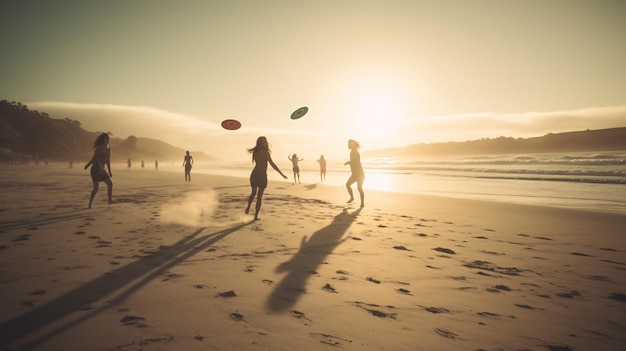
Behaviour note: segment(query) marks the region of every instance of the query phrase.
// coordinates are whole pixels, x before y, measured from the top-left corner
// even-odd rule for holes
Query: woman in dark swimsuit
[[[91,208],[93,200],[99,189],[99,182],[105,182],[108,188],[108,203],[112,204],[112,194],[113,186],[111,178],[112,176],[110,164],[110,159],[111,151],[109,145],[110,138],[106,132],[97,137],[94,143],[94,153],[92,158],[84,167],[86,170],[91,165],[91,176],[93,184],[93,189],[90,196],[89,204],[89,208]],[[108,175],[105,169],[105,164],[108,170]]]
[[[248,215],[253,199],[257,196],[255,211],[254,220],[259,220],[258,216],[261,207],[263,194],[268,182],[267,175],[267,168],[268,162],[284,179],[288,178],[281,171],[273,161],[270,154],[271,153],[268,141],[263,135],[257,139],[255,147],[248,149],[248,152],[252,154],[252,161],[255,165],[250,176],[251,194],[248,199],[248,204],[244,212]]]
[[[191,177],[190,172],[192,167],[193,161],[193,157],[191,156],[189,151],[186,151],[186,155],[184,157],[183,165],[185,168],[185,181],[191,181]]]

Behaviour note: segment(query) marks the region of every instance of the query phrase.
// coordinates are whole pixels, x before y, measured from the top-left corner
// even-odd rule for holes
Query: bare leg
[[[105,182],[107,186],[108,201],[109,205],[113,203],[112,199],[113,185],[111,179],[106,179]]]
[[[365,197],[362,185],[364,184],[362,182],[358,182],[357,184],[357,188],[360,196],[361,203],[361,207],[364,207],[364,201]]]
[[[91,208],[93,200],[99,189],[99,182],[95,181],[93,183],[93,189],[91,193],[88,207]]]
[[[255,213],[254,220],[258,220],[259,219],[258,217],[261,207],[262,203],[262,199],[265,188],[260,187],[258,193],[257,199],[255,207]]]
[[[349,179],[347,183],[346,184],[346,188],[350,196],[350,199],[346,202],[349,203],[350,203],[355,200],[354,199],[353,192],[351,186],[354,182],[353,180]]]
[[[246,208],[245,210],[245,214],[248,214],[253,200],[257,193],[257,188],[259,187],[253,186],[252,185],[252,190],[251,194],[248,199],[248,203]]]

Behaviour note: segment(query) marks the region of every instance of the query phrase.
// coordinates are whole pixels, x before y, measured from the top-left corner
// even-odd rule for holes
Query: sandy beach
[[[53,163],[49,166],[0,165],[0,350],[101,350],[105,351],[208,350],[546,350],[551,351],[622,350],[626,342],[626,215],[397,193],[367,191],[365,208],[347,203],[345,188],[315,183],[291,184],[272,172],[258,222],[244,214],[249,188],[247,179],[192,173],[192,183],[185,183],[182,167],[180,173],[113,168],[114,204],[106,203],[106,186],[102,185],[91,209],[87,208],[91,185],[90,172]]]

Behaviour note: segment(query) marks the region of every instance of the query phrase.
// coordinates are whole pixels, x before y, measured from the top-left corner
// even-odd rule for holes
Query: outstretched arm
[[[287,176],[283,174],[276,164],[275,164],[271,158],[271,156],[269,156],[268,161],[271,166],[285,179],[287,179]]]
[[[92,155],[91,160],[89,160],[85,166],[85,169],[89,168],[93,162],[93,157]]]

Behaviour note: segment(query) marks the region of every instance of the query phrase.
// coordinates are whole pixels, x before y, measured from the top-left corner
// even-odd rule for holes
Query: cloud
[[[599,107],[568,111],[513,113],[498,113],[488,112],[484,113],[421,117],[411,119],[406,121],[402,129],[404,133],[416,135],[414,143],[422,143],[473,140],[483,138],[490,138],[502,136],[521,138],[540,136],[547,134],[590,129],[600,129],[620,127],[626,127],[626,106],[616,106],[614,107]]]
[[[162,140],[174,146],[194,151],[199,151],[216,158],[224,160],[250,161],[246,148],[252,148],[260,135],[266,136],[276,151],[281,154],[300,153],[296,148],[295,152],[293,147],[320,145],[319,150],[314,151],[317,155],[333,151],[333,145],[323,146],[328,143],[328,139],[336,137],[336,133],[332,131],[322,132],[318,131],[275,129],[251,125],[254,121],[245,124],[237,131],[224,130],[218,123],[200,117],[170,112],[143,106],[126,106],[99,104],[84,104],[57,102],[32,102],[27,104],[28,108],[46,112],[53,118],[68,118],[80,121],[83,128],[90,131],[111,132],[115,137],[124,139],[131,135]]]
[[[626,126],[626,106],[598,107],[566,111],[512,113],[499,113],[491,112],[437,116],[429,116],[404,119],[401,126],[390,136],[371,140],[352,129],[334,125],[315,124],[311,120],[304,128],[302,123],[285,125],[292,129],[267,128],[262,125],[265,121],[261,119],[246,121],[238,131],[228,131],[221,128],[218,121],[212,121],[205,117],[186,115],[143,106],[125,106],[52,102],[27,103],[29,108],[47,112],[54,118],[69,118],[80,121],[85,129],[93,131],[110,131],[116,137],[125,138],[131,135],[162,140],[175,146],[194,151],[199,151],[222,160],[249,163],[251,159],[245,149],[254,146],[257,136],[265,135],[271,142],[276,159],[280,160],[288,154],[296,153],[310,160],[323,154],[328,158],[344,158],[347,152],[345,141],[351,138],[359,140],[365,149],[406,146],[411,144],[471,140],[503,136],[519,138],[533,137],[553,133],[591,129],[600,129]]]

